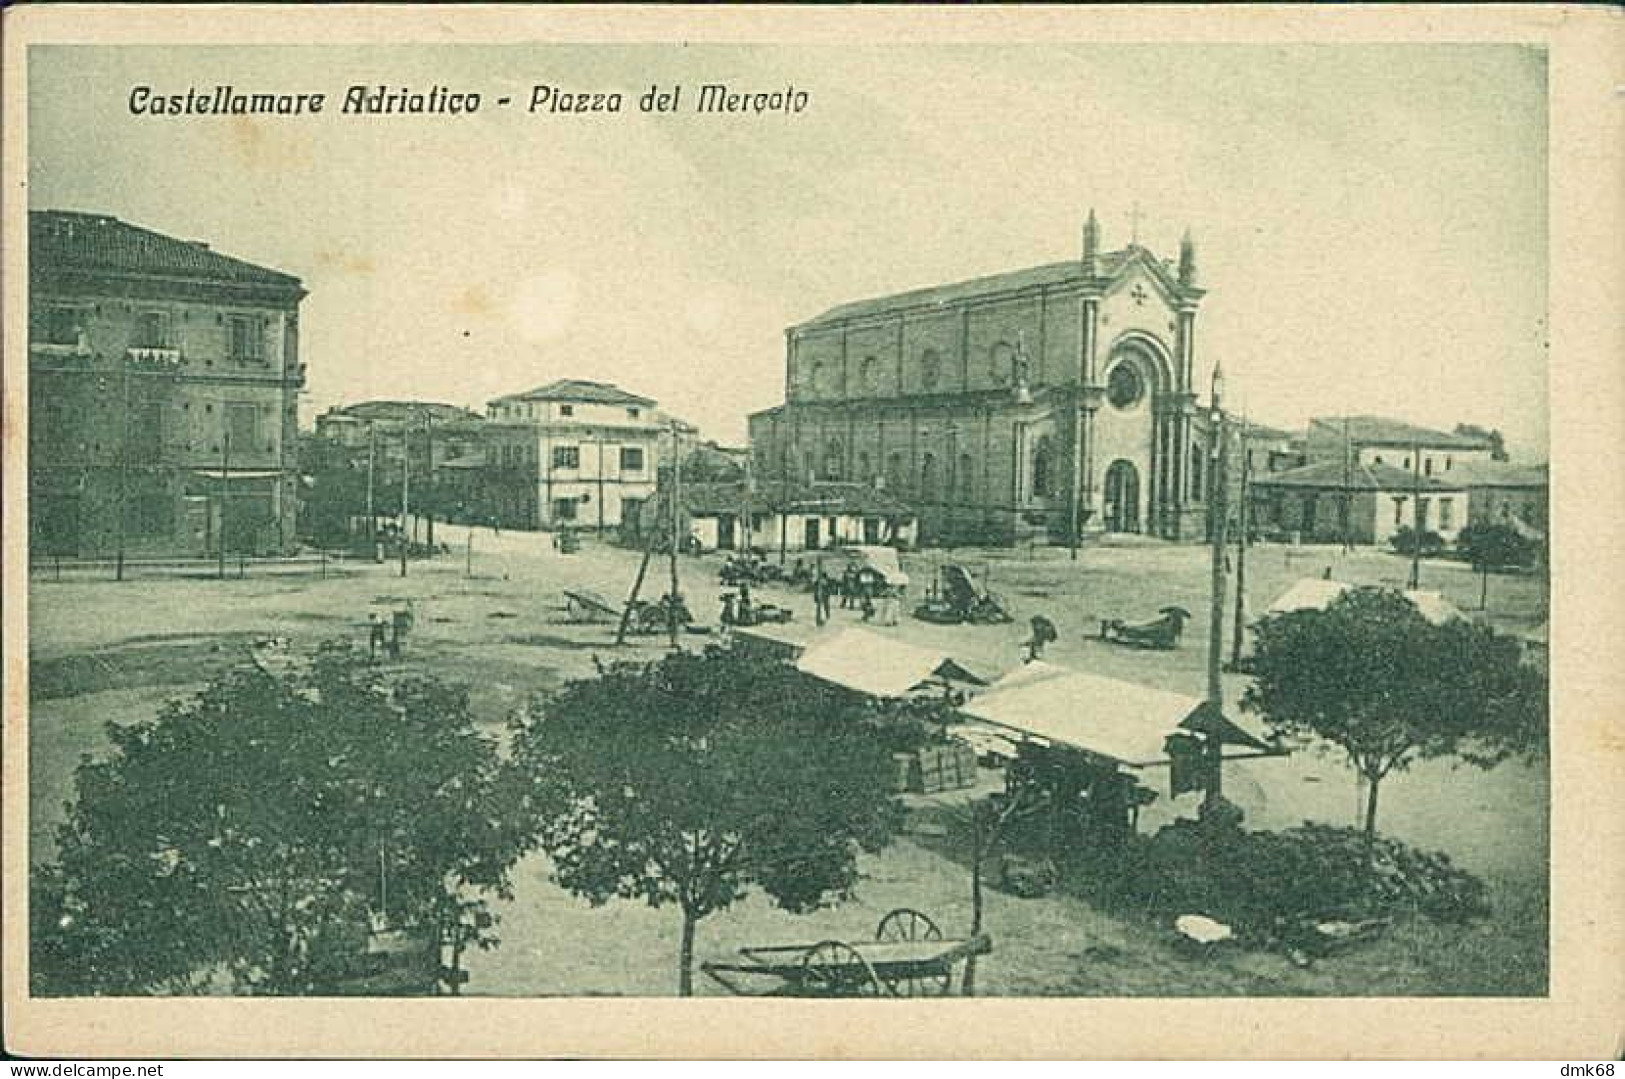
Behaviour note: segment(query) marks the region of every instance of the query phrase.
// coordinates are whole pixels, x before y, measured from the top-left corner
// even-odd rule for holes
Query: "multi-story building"
[[[299,278],[215,252],[205,243],[174,238],[100,214],[40,210],[29,214],[30,535],[33,552],[88,556],[149,552],[202,554],[217,550],[272,552],[289,548],[296,533],[297,395],[306,377],[299,355],[299,305],[306,293]]]
[[[315,419],[315,435],[354,454],[373,453],[379,461],[392,462],[397,470],[403,455],[403,445],[411,444],[415,466],[431,451],[437,468],[444,461],[463,458],[478,449],[485,421],[481,414],[452,404],[425,401],[379,400],[332,407]]]
[[[1319,417],[1310,421],[1304,442],[1305,459],[1310,463],[1348,458],[1352,465],[1384,465],[1406,470],[1413,469],[1413,456],[1418,459],[1415,465],[1425,477],[1438,476],[1444,479],[1459,461],[1490,461],[1493,451],[1491,440],[1437,431],[1399,420],[1370,414],[1342,417]]]
[[[484,483],[503,501],[494,514],[507,526],[551,529],[563,527],[616,528],[637,518],[637,508],[655,492],[658,464],[670,458],[675,430],[678,453],[687,454],[695,443],[695,428],[658,411],[656,402],[607,383],[565,378],[520,394],[499,397],[488,404],[487,419],[492,423],[485,440]]]
[[[1176,261],[1159,258],[1137,242],[1107,253],[1093,212],[1089,213],[1077,259],[842,304],[786,331],[786,403],[750,416],[751,461],[758,477],[782,482],[843,481],[880,484],[916,509],[923,544],[1004,543],[1043,535],[1062,541],[1088,531],[1143,532],[1172,539],[1206,533],[1207,455],[1200,394],[1208,387],[1196,361],[1195,324],[1200,299],[1194,245],[1187,234]]]
[[[1402,528],[1434,533],[1451,543],[1468,523],[1472,500],[1466,485],[1441,472],[1429,476],[1382,461],[1356,461],[1346,466],[1341,460],[1321,460],[1293,469],[1254,477],[1249,491],[1253,527],[1264,532],[1295,536],[1306,542],[1331,543],[1345,541],[1364,545],[1388,543]]]

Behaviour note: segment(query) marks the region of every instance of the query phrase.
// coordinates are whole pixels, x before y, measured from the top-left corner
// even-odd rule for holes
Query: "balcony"
[[[94,359],[86,338],[82,335],[73,343],[40,341],[31,341],[29,347],[30,360],[39,366],[71,370],[88,369]]]
[[[170,373],[176,371],[183,365],[184,361],[180,349],[171,347],[135,346],[127,349],[125,353],[125,363],[129,370],[159,373]]]

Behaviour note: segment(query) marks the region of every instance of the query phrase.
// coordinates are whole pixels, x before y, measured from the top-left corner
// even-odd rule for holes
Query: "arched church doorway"
[[[1111,464],[1106,472],[1105,483],[1104,527],[1110,532],[1140,532],[1139,503],[1139,479],[1137,467],[1127,459],[1118,459]]]

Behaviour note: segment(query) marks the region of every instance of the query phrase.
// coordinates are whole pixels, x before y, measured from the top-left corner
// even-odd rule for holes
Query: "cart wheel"
[[[942,939],[943,935],[940,929],[929,916],[910,908],[897,908],[885,915],[877,927],[876,940],[880,942],[888,942]]]
[[[930,941],[943,939],[942,931],[928,915],[910,908],[897,908],[885,915],[877,927],[876,938],[878,942]],[[951,973],[947,969],[910,972],[886,979],[886,986],[891,995],[905,998],[947,996],[951,987]]]
[[[878,997],[888,995],[879,977],[866,959],[847,943],[831,940],[816,945],[806,952],[802,960],[801,986],[807,995],[818,997]]]

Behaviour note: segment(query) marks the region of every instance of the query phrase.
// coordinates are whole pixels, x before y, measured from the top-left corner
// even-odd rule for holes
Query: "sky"
[[[334,404],[381,397],[443,400],[482,409],[486,400],[564,377],[603,379],[652,398],[724,443],[743,443],[746,414],[783,400],[785,328],[849,300],[1077,257],[1083,218],[1094,207],[1109,250],[1131,239],[1171,257],[1187,227],[1195,238],[1205,299],[1197,322],[1198,367],[1223,362],[1230,399],[1260,421],[1292,427],[1315,415],[1374,412],[1448,430],[1460,421],[1503,429],[1516,459],[1544,460],[1547,441],[1546,54],[1521,45],[924,45],[904,46],[460,45],[429,46],[35,46],[29,55],[29,206],[102,212],[300,276],[310,294],[301,307],[306,419]],[[247,92],[326,92],[324,113],[301,117],[159,117],[130,115],[130,88],[209,92],[219,82]],[[351,84],[480,92],[481,112],[464,117],[344,117],[337,109]],[[692,96],[707,81],[754,92],[807,91],[800,115],[696,116]],[[534,85],[626,95],[620,115],[527,114]],[[685,86],[680,114],[644,116],[636,99],[653,84]]]

